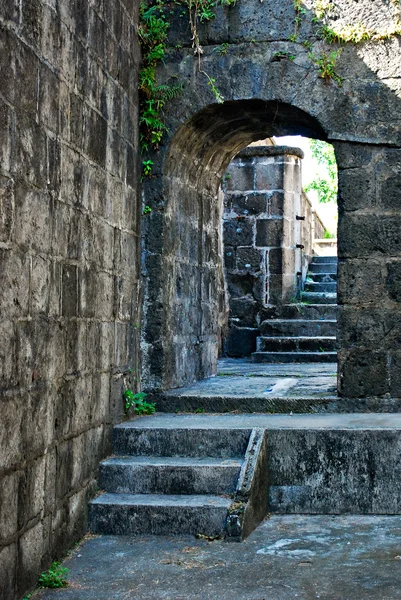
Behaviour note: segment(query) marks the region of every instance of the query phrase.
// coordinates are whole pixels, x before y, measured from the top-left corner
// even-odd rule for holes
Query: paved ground
[[[34,595],[35,600],[299,600],[399,600],[401,596],[401,517],[377,517],[275,516],[265,522],[242,544],[200,540],[190,537],[142,537],[138,538],[100,537],[87,540],[64,564],[70,569],[70,587],[63,590],[42,590]]]
[[[181,396],[201,398],[220,397],[243,397],[250,398],[273,397],[277,398],[328,397],[337,398],[336,384],[337,367],[336,363],[274,364],[254,364],[245,359],[224,359],[219,362],[217,376],[193,384],[167,393],[166,396]]]

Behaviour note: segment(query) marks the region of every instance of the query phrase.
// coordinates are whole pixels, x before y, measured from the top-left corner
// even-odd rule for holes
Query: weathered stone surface
[[[207,77],[195,72],[187,22],[179,16],[179,8],[173,10],[169,39],[170,46],[161,73],[164,82],[178,73],[187,82],[179,104],[170,106],[167,119],[170,130],[165,149],[167,158],[157,155],[162,181],[145,181],[146,194],[161,199],[160,189],[164,189],[165,211],[164,231],[169,231],[183,203],[192,229],[199,216],[198,207],[202,205],[202,215],[211,214],[216,202],[216,191],[233,156],[250,143],[273,135],[302,134],[334,142],[339,168],[339,254],[341,260],[366,260],[354,282],[349,268],[349,278],[340,275],[341,302],[357,307],[363,301],[379,309],[381,304],[379,293],[384,281],[386,302],[391,288],[392,302],[398,302],[396,271],[374,275],[371,290],[368,285],[372,275],[369,261],[383,257],[385,263],[398,258],[400,245],[399,182],[401,135],[399,120],[401,101],[398,81],[400,56],[398,40],[394,37],[381,43],[345,44],[336,66],[339,75],[344,78],[342,86],[322,78],[304,42],[312,43],[314,56],[332,51],[316,34],[319,27],[315,1],[305,5],[296,41],[288,41],[294,32],[291,26],[296,16],[293,3],[289,0],[277,4],[276,0],[245,0],[231,8],[218,7],[216,20],[201,25],[200,34],[204,51],[201,62],[206,73],[216,80],[216,84],[225,101],[221,105],[215,102]],[[368,30],[381,31],[394,25],[394,7],[386,2],[373,4],[367,0],[358,3],[336,0],[332,12],[325,15],[329,27],[340,27],[360,21]],[[250,167],[254,158],[252,154],[242,155],[234,176],[226,182],[231,193],[255,182]],[[166,312],[174,303],[171,280],[163,275],[149,282],[149,297],[154,294],[153,290],[164,290]],[[203,260],[194,242],[178,260],[183,263],[197,255],[199,266]],[[295,157],[284,170],[288,182],[292,182],[299,159]],[[203,327],[216,331],[223,316],[216,309],[213,324],[203,321]],[[282,205],[279,201],[267,216],[285,216],[286,198]],[[184,382],[182,373],[176,372],[178,379],[157,382],[167,387]],[[212,230],[216,222],[205,217],[197,227]],[[173,332],[164,344],[167,357],[171,351]],[[279,57],[279,51],[294,54],[294,61]],[[352,362],[356,380],[360,376],[358,362]],[[206,188],[212,191],[209,200],[199,191]],[[208,294],[217,301],[219,293],[217,287]],[[223,43],[228,45],[222,53],[215,51]],[[177,43],[185,45],[179,53],[176,48]],[[165,245],[162,253],[169,254],[170,248]],[[159,321],[165,328],[166,318]],[[236,207],[241,215],[245,209]],[[264,243],[272,240],[265,236]]]
[[[110,422],[122,415],[114,411],[113,382],[116,373],[127,372],[136,370],[139,337],[130,336],[130,323],[139,322],[138,187],[137,77],[140,55],[135,27],[138,15],[138,3],[117,1],[112,4],[41,0],[16,2],[7,0],[1,4],[0,69],[1,95],[7,104],[0,102],[0,213],[1,359],[0,508],[1,515],[0,596],[6,600],[19,598],[36,583],[38,574],[85,533],[87,506],[99,460],[110,446]]]

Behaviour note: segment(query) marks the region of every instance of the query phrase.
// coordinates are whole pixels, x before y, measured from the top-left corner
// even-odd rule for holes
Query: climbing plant
[[[139,17],[140,21],[138,33],[142,52],[142,66],[139,77],[140,115],[140,143],[143,156],[150,148],[157,149],[164,135],[167,131],[163,116],[163,109],[167,103],[180,95],[183,89],[183,83],[172,85],[158,85],[156,71],[159,64],[164,60],[168,31],[170,24],[167,17],[169,13],[167,9],[169,4],[168,0],[150,0],[140,4]],[[174,0],[176,5],[181,5],[187,12],[191,35],[192,46],[198,62],[198,72],[207,77],[207,83],[219,104],[225,100],[217,88],[215,79],[211,77],[201,67],[201,58],[203,50],[198,30],[199,24],[214,18],[216,5],[233,6],[237,0]],[[143,176],[151,176],[153,163],[149,160],[143,160]]]

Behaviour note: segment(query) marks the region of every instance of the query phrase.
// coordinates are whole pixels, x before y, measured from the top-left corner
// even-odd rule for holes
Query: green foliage
[[[306,193],[311,190],[317,191],[319,202],[324,203],[333,202],[337,201],[338,184],[337,179],[337,165],[333,146],[322,141],[316,140],[311,140],[309,141],[313,157],[316,159],[323,174],[318,177],[309,184],[305,189]]]
[[[150,206],[146,205],[145,206],[143,210],[143,214],[146,215],[151,213],[152,212],[152,208]]]
[[[129,417],[133,414],[138,415],[153,414],[156,409],[155,403],[148,403],[145,399],[147,396],[147,394],[143,392],[135,393],[128,389],[124,392],[125,406],[126,412]]]
[[[220,55],[226,55],[228,51],[229,47],[229,44],[227,43],[223,43],[221,46],[216,49],[216,52]]]
[[[331,81],[335,81],[339,85],[341,85],[343,80],[336,71],[336,67],[337,61],[341,53],[341,49],[329,53],[323,52],[319,57],[312,52],[308,55],[311,60],[317,65],[320,77],[324,79],[327,82]]]
[[[330,232],[327,230],[325,230],[324,234],[323,239],[335,239],[336,235],[334,233]]]
[[[291,52],[283,51],[279,51],[274,54],[272,58],[272,62],[278,61],[282,59],[287,59],[292,61],[295,60],[296,56],[296,55],[289,53]]]
[[[153,161],[149,159],[150,160],[144,160],[142,163],[143,175],[146,176],[150,176],[151,174],[154,163]]]
[[[139,76],[140,116],[139,122],[140,128],[140,140],[142,152],[146,152],[150,146],[157,148],[167,130],[162,115],[163,108],[167,102],[179,96],[183,88],[182,84],[172,86],[168,85],[158,85],[156,78],[156,69],[164,57],[169,24],[166,19],[163,9],[164,0],[156,0],[150,4],[140,3],[140,24],[138,32],[143,58],[142,67]],[[151,173],[145,171],[145,176]]]
[[[68,586],[68,581],[65,579],[68,574],[68,569],[64,567],[58,562],[54,561],[48,571],[43,572],[40,576],[38,584],[38,587],[43,588],[62,588]]]

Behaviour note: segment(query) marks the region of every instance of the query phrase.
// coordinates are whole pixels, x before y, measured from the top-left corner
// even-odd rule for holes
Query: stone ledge
[[[304,152],[299,148],[288,146],[249,146],[240,151],[235,157],[245,158],[267,156],[267,157],[287,155],[291,155],[296,156],[302,159],[304,158]]]

